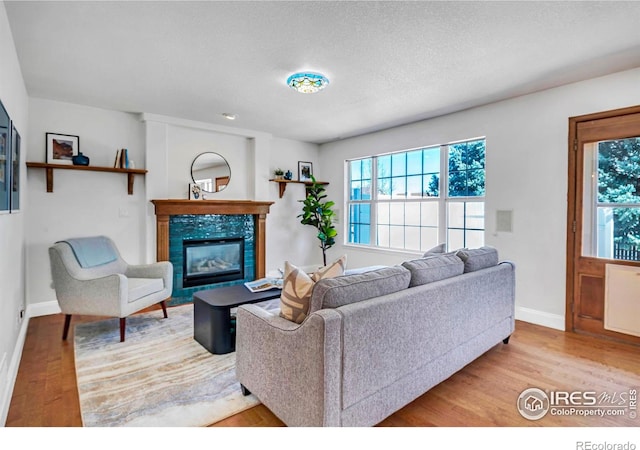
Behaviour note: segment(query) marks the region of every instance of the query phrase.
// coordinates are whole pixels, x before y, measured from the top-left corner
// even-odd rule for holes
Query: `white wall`
[[[640,69],[628,71],[537,93],[417,123],[320,146],[320,168],[330,182],[328,193],[337,198],[345,198],[344,161],[349,158],[432,145],[486,135],[486,244],[497,247],[502,259],[512,259],[517,265],[517,318],[564,330],[565,299],[568,136],[568,117],[640,104]],[[393,253],[357,249],[351,246],[339,245],[330,250],[334,257],[346,252],[350,267],[375,263],[394,264],[414,256],[407,253]],[[495,228],[496,210],[513,210],[513,233],[496,233]],[[340,215],[344,218],[344,205]]]
[[[22,162],[20,177],[22,181],[21,212],[14,214],[0,214],[0,286],[2,287],[0,295],[0,426],[5,424],[12,391],[19,364],[22,347],[26,333],[27,321],[19,319],[19,311],[25,308],[25,258],[23,226],[25,222],[25,212],[29,207],[25,181],[26,169]],[[7,17],[4,3],[0,1],[0,77],[0,98],[22,139],[21,143],[23,154],[29,144],[28,127],[28,98]]]
[[[116,243],[124,259],[133,264],[145,262],[146,240],[141,238],[145,230],[145,177],[140,175],[135,176],[133,196],[127,193],[127,175],[114,173],[65,170],[54,170],[53,193],[46,193],[45,170],[32,168],[28,170],[26,179],[29,198],[29,207],[25,223],[27,258],[27,297],[32,316],[56,312],[57,308],[55,293],[51,286],[51,274],[47,247],[56,241],[67,238],[104,234],[112,238]],[[112,167],[117,149],[126,148],[139,169],[145,166],[144,128],[137,115],[36,98],[30,98],[29,103],[29,143],[26,156],[28,161],[46,161],[45,133],[49,132],[79,136],[80,151],[90,158],[90,165]]]
[[[231,176],[229,184],[222,192],[207,194],[207,199],[257,200],[274,202],[267,217],[266,271],[276,273],[278,268],[283,268],[285,259],[304,267],[322,264],[321,251],[315,246],[317,241],[313,228],[300,224],[296,216],[302,208],[298,200],[304,199],[304,186],[296,184],[290,185],[283,198],[279,198],[277,183],[269,182],[275,168],[280,167],[296,173],[298,161],[309,161],[318,164],[318,145],[273,137],[265,133],[149,114],[144,114],[142,118],[146,126],[147,158],[150,169],[147,178],[148,189],[147,200],[166,198],[188,199],[188,184],[192,182],[190,170],[193,159],[202,152],[213,151],[223,156],[230,166]],[[155,214],[152,207],[147,212],[147,236],[148,258],[152,258],[155,253]]]
[[[284,261],[288,260],[291,264],[301,267],[322,266],[322,251],[318,246],[319,242],[316,237],[317,231],[314,227],[300,224],[300,220],[297,216],[302,210],[301,200],[305,199],[305,190],[302,184],[288,184],[282,199],[279,198],[278,183],[271,182],[267,186],[270,200],[274,201],[267,219],[267,270],[284,269]],[[298,175],[298,161],[313,162],[314,172],[318,180],[324,180],[325,174],[318,169],[318,146],[314,144],[303,143],[285,139],[274,138],[271,143],[272,148],[269,163],[269,172],[273,179],[273,171],[279,167],[286,173],[289,169],[293,174],[293,179],[296,180]]]
[[[169,176],[168,181],[169,197],[187,199],[189,183],[193,182],[191,176],[191,164],[198,155],[204,152],[216,152],[226,159],[231,170],[230,183],[224,190],[214,194],[207,194],[205,198],[216,199],[248,199],[248,178],[246,170],[248,155],[247,141],[244,137],[225,134],[213,131],[175,126],[169,126],[167,132],[168,140]]]

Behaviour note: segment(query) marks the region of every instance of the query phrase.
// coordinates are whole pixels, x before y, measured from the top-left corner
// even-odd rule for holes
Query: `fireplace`
[[[244,238],[209,239],[201,239],[183,240],[183,287],[189,287],[213,284],[221,282],[240,280],[244,279]]]
[[[172,306],[192,302],[193,293],[201,290],[229,286],[265,277],[266,231],[266,217],[273,202],[267,202],[243,200],[201,200],[197,201],[181,199],[157,199],[152,201],[155,207],[156,219],[156,261],[170,261],[174,268],[172,300],[168,304]],[[229,281],[216,281],[212,283],[188,287],[183,285],[186,276],[185,271],[183,242],[198,240],[206,241],[225,240],[244,237],[243,271],[245,277]]]

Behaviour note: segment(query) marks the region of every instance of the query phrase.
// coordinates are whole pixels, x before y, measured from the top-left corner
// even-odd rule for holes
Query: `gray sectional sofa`
[[[485,248],[425,256],[399,265],[357,274],[321,280],[313,288],[310,313],[302,324],[296,324],[253,305],[239,306],[237,314],[236,374],[244,390],[252,393],[288,426],[373,426],[452,375],[497,344],[506,343],[514,330],[515,266],[508,262],[499,263],[496,249]]]

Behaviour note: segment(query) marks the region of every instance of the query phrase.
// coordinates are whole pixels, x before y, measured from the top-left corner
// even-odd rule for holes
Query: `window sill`
[[[350,243],[344,243],[342,248],[345,248],[362,251],[377,254],[384,253],[382,254],[401,255],[411,257],[421,257],[425,252],[423,251],[407,250],[386,248],[369,246]]]

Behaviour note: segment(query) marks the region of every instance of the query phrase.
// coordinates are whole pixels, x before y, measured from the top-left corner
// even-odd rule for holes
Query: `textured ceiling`
[[[130,112],[147,112],[266,132],[282,137],[318,143],[349,137],[613,72],[640,67],[640,2],[503,2],[471,2],[267,1],[253,2],[125,1],[20,2],[4,1],[28,92],[32,96]],[[320,71],[332,81],[329,87],[317,94],[305,95],[294,92],[284,84],[290,73],[301,70]],[[239,115],[234,123],[220,116],[224,111]]]

